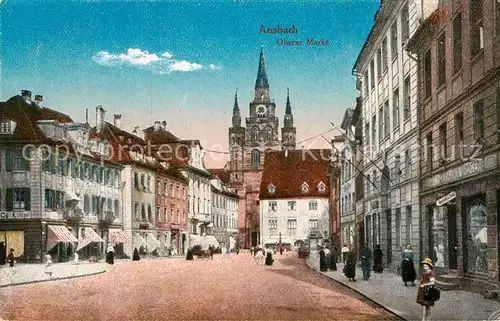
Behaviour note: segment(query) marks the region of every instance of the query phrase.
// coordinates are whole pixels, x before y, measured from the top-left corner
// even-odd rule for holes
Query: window
[[[30,211],[30,188],[6,188],[5,198],[6,210],[9,211]]]
[[[369,193],[371,189],[371,184],[372,184],[370,175],[368,174],[366,178],[366,189],[367,193]]]
[[[302,193],[308,193],[309,191],[309,187],[307,183],[305,182],[301,185],[301,189]]]
[[[374,60],[371,60],[370,67],[370,88],[373,89],[374,89],[375,85],[375,75]]]
[[[28,150],[27,153],[29,154],[24,157],[22,149],[8,149],[5,154],[6,160],[5,158],[6,170],[7,172],[18,171],[29,171],[30,167],[30,160],[29,162],[30,156]]]
[[[384,104],[384,128],[385,138],[388,138],[390,135],[390,117],[389,104],[389,100],[386,100]]]
[[[464,120],[463,113],[459,112],[455,117],[455,142],[458,154],[461,160],[462,159],[464,155],[463,156],[463,151],[464,145],[463,147],[464,139]]]
[[[44,208],[46,209],[55,210],[56,206],[55,197],[55,191],[50,189],[45,189]],[[84,204],[84,210],[87,214],[88,213],[88,209],[89,208],[85,209],[86,205],[88,207],[89,204]],[[85,196],[83,199],[88,201],[88,196]]]
[[[265,141],[267,142],[271,142],[273,139],[272,129],[271,127],[267,127],[265,131]]]
[[[259,131],[258,127],[253,127],[251,130],[251,138],[253,142],[257,142],[259,139]]]
[[[397,247],[401,246],[402,243],[401,238],[401,209],[397,207],[395,215],[396,233],[396,244],[395,244]]]
[[[378,187],[379,184],[378,179],[377,172],[378,171],[374,170],[372,175],[373,179],[373,183],[375,184],[375,187]]]
[[[139,180],[138,173],[134,173],[134,187],[137,189],[139,189]]]
[[[497,87],[496,94],[496,105],[497,121],[497,125],[498,129],[497,130],[498,142],[500,142],[500,87]],[[499,4],[498,6],[500,6]]]
[[[268,206],[268,210],[271,211],[276,212],[277,208],[277,201],[269,201]]]
[[[11,122],[8,120],[1,120],[0,123],[0,134],[10,134],[11,132]]]
[[[388,68],[388,64],[387,63],[388,59],[387,48],[387,37],[384,37],[384,39],[382,43],[382,64],[384,73]]]
[[[395,155],[394,167],[395,177],[396,179],[400,179],[399,178],[401,174],[401,164],[400,155]]]
[[[291,211],[295,211],[296,209],[296,201],[288,201],[288,210]]]
[[[407,179],[411,179],[411,155],[410,150],[406,150],[405,153],[405,178]]]
[[[462,65],[462,17],[459,13],[453,20],[453,27],[452,25],[453,31],[453,72],[456,73],[461,69]]]
[[[318,208],[318,202],[316,201],[309,201],[309,210],[314,211],[316,211]]]
[[[443,123],[439,128],[439,134],[440,154],[440,159],[443,161],[447,159],[447,127],[446,123]]]
[[[145,175],[143,174],[141,174],[140,179],[140,190],[146,191],[144,190],[146,190],[145,179]]]
[[[147,216],[145,215],[147,215],[146,212],[146,208],[144,203],[142,203],[141,206],[141,215],[142,221],[146,221]]]
[[[406,243],[408,244],[412,244],[413,238],[413,227],[412,210],[412,206],[406,206]]]
[[[140,216],[139,208],[139,204],[137,203],[135,203],[134,207],[135,219],[138,220],[139,220]]]
[[[433,160],[433,144],[432,133],[428,133],[426,137],[426,149],[427,153],[426,158],[427,168],[428,170],[432,170]]]
[[[409,119],[410,119],[411,111],[411,95],[410,80],[410,76],[407,76],[404,81],[404,104],[403,109],[404,107],[403,114],[403,120],[405,121]]]
[[[483,141],[485,137],[485,131],[484,116],[483,101],[479,101],[474,104],[473,110],[474,112],[474,129],[476,142],[479,141]]]
[[[367,122],[365,125],[364,131],[364,135],[365,143],[364,141],[365,146],[371,145],[370,144],[370,140],[369,125]]]
[[[430,50],[425,53],[424,60],[424,80],[425,84],[424,91],[424,98],[426,99],[430,97],[431,96],[432,88],[432,73],[431,75],[432,67],[431,54]]]
[[[269,219],[269,229],[277,229],[277,219]]]
[[[164,208],[163,211],[163,221],[167,222],[168,220],[167,208]]]
[[[496,37],[499,37],[500,35],[500,2],[498,1],[494,1],[495,7],[495,31]]]
[[[379,81],[382,77],[382,50],[380,47],[378,51],[377,49],[377,73],[378,79]]]
[[[316,219],[310,219],[309,222],[309,229],[318,229],[318,220]]]
[[[296,229],[297,227],[297,220],[295,219],[288,219],[288,223],[287,225],[288,229]]]
[[[483,35],[484,37],[483,30],[483,0],[470,0],[470,18],[471,30],[470,34],[471,44],[471,56],[473,57],[478,54],[483,47]]]
[[[392,60],[393,60],[397,57],[398,53],[398,34],[397,21],[395,21],[392,26],[391,29],[391,52]]]
[[[175,209],[174,205],[171,205],[171,212],[170,210],[171,214],[170,212],[171,219],[170,223],[174,223],[174,213]]]
[[[120,217],[120,213],[119,200],[114,200],[114,214],[117,218]]]
[[[440,87],[445,84],[446,80],[446,52],[445,33],[443,33],[439,36],[438,41],[437,47],[438,71],[438,87]]]
[[[369,91],[368,71],[365,71],[364,78],[364,88],[365,96],[368,97]]]
[[[318,185],[318,190],[320,193],[324,193],[326,190],[326,185],[322,182],[321,181]]]
[[[151,190],[151,178],[148,174],[147,176],[147,180],[146,189],[149,193]]]
[[[177,210],[176,221],[177,224],[180,224],[180,210]]]
[[[404,46],[407,42],[409,38],[409,10],[408,3],[406,3],[403,8],[402,11],[401,23],[402,33],[402,43]]]
[[[251,153],[251,160],[252,166],[253,168],[257,168],[260,167],[260,152],[257,150],[253,150]]]
[[[149,203],[148,206],[148,213],[147,211],[148,218],[148,222],[153,222],[152,211],[152,207]]]
[[[372,148],[374,148],[376,143],[376,123],[377,125],[376,119],[376,115],[373,115],[372,122],[371,121],[372,134],[372,138],[371,142],[372,144]]]
[[[84,205],[83,203],[84,208],[83,210],[85,214],[90,214],[90,199],[88,195],[84,195]],[[45,191],[45,208],[47,209],[52,208],[52,204],[48,199],[47,188]]]
[[[378,131],[379,131],[378,140],[379,138],[379,143],[383,140],[384,136],[384,113],[383,115],[384,110],[382,106],[380,106],[379,111],[378,118],[379,122],[379,126]]]
[[[399,125],[400,118],[399,99],[399,89],[396,89],[393,94],[393,125],[394,129],[398,127]]]

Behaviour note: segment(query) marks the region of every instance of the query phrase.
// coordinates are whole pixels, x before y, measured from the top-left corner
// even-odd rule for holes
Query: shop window
[[[486,204],[481,200],[473,200],[469,201],[465,201],[465,213],[468,221],[467,226],[467,273],[480,274],[488,272],[487,255],[488,246],[487,245],[487,226],[488,224],[487,219]]]
[[[5,195],[6,210],[9,211],[24,211],[22,210],[29,211],[30,209],[30,188],[7,188]]]
[[[445,224],[444,219],[444,207],[439,207],[433,206],[432,209],[431,233],[432,235],[432,256],[431,258],[435,267],[444,267],[445,247],[446,237],[447,233]]]

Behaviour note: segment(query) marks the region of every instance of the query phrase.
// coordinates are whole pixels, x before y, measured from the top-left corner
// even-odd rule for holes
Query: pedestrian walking
[[[79,260],[79,256],[77,252],[75,252],[74,255],[73,263],[76,264],[78,264]]]
[[[341,250],[342,258],[342,263],[346,264],[347,257],[348,251],[349,253],[349,248],[344,244]]]
[[[408,244],[402,254],[401,272],[403,281],[406,287],[408,282],[411,282],[411,286],[415,286],[416,275],[416,271],[414,265],[414,254],[412,250],[411,245]]]
[[[283,246],[280,245],[280,248],[279,250],[281,257],[283,253]]]
[[[133,256],[132,260],[135,261],[139,261],[140,259],[139,250],[138,252],[137,248],[134,248]]]
[[[6,251],[6,247],[4,243],[5,242],[0,242],[0,265],[5,265],[6,263],[6,255],[7,257]]]
[[[274,261],[273,257],[272,256],[272,250],[268,249],[267,252],[265,261],[265,265],[270,266],[272,266]]]
[[[262,252],[263,251],[258,251],[254,256],[254,258],[256,265],[262,265],[264,260],[264,256]]]
[[[374,265],[373,267],[374,273],[382,273],[383,271],[383,252],[382,252],[380,244],[377,244],[375,249],[374,252]]]
[[[430,307],[435,305],[435,302],[440,299],[440,291],[435,285],[435,280],[434,275],[432,271],[433,267],[431,258],[426,258],[422,263],[423,272],[417,294],[417,303],[423,307],[423,312],[422,321],[430,320]]]
[[[333,247],[331,251],[331,256],[329,269],[332,271],[337,271],[337,264],[336,266],[337,260],[337,248],[335,247]]]
[[[213,260],[214,248],[213,246],[209,246],[209,249],[210,259]]]
[[[52,267],[52,260],[51,255],[47,254],[45,256],[45,265],[46,267],[45,272],[49,277],[51,280],[53,272]]]
[[[112,244],[110,243],[108,243],[107,248],[106,258],[106,262],[111,265],[115,264],[114,263],[114,248]]]
[[[7,257],[10,267],[14,267],[15,261],[14,253],[14,249],[12,247],[9,251],[9,253]]]
[[[372,259],[372,252],[367,243],[366,242],[362,251],[361,262],[363,274],[363,280],[369,280],[370,276],[371,267]]]
[[[348,278],[350,282],[356,282],[355,278],[356,270],[356,255],[352,246],[351,246],[346,254],[346,258],[345,265],[343,271],[344,275]]]
[[[190,248],[192,247],[188,248],[186,256],[186,260],[192,260],[194,259],[193,254],[192,248]]]
[[[331,261],[331,252],[329,248],[325,246],[324,248],[326,263],[326,269],[327,271],[330,267]]]
[[[326,272],[328,267],[327,264],[326,260],[326,256],[325,252],[323,248],[321,248],[319,252],[320,259],[319,262],[320,271],[325,272]]]

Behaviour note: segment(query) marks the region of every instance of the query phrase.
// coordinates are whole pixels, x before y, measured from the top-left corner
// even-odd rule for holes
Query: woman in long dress
[[[323,248],[321,248],[320,252],[319,250],[320,260],[320,271],[325,272],[327,271],[327,265],[326,256],[325,252]]]
[[[352,247],[351,247],[347,253],[346,256],[346,262],[344,267],[344,271],[343,271],[345,275],[349,280],[351,282],[356,282],[355,278],[356,272],[356,255]]]
[[[414,255],[410,245],[408,244],[405,250],[403,251],[402,256],[401,270],[402,272],[402,278],[405,286],[407,286],[407,283],[410,282],[412,286],[415,286],[416,272],[414,265],[413,258],[414,260]]]
[[[382,273],[383,271],[383,253],[379,244],[377,244],[375,249],[374,252],[374,265],[373,269],[375,273]]]
[[[113,265],[114,263],[114,248],[112,244],[110,243],[108,243],[107,250],[107,262],[108,264]]]
[[[274,261],[272,257],[272,253],[271,250],[268,250],[266,255],[265,264],[265,265],[270,266],[272,266]]]

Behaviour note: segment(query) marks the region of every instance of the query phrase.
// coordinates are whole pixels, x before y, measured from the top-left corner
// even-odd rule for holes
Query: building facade
[[[419,223],[418,165],[417,104],[417,63],[405,52],[404,47],[418,26],[422,11],[427,5],[427,1],[410,0],[406,1],[383,1],[376,15],[374,24],[366,42],[353,68],[361,81],[363,130],[363,169],[365,180],[363,204],[365,240],[372,248],[379,243],[384,253],[385,265],[394,271],[399,266],[402,248],[407,244],[411,244],[415,254],[415,261],[420,259],[420,251],[418,239]]]
[[[307,241],[311,234],[321,235],[324,241],[330,240],[329,186],[330,180],[328,176],[330,170],[331,156],[331,150],[286,150],[284,151],[271,151],[266,153],[267,160],[264,170],[260,190],[261,214],[260,212],[261,222],[260,242],[263,246],[272,247],[280,243],[285,246],[295,246]]]
[[[288,94],[285,110],[284,125],[281,129],[281,141],[279,130],[279,120],[276,114],[276,103],[271,97],[263,51],[261,49],[257,76],[254,93],[254,99],[249,105],[249,116],[245,120],[245,128],[241,124],[241,113],[236,94],[233,110],[232,125],[229,129],[229,145],[230,155],[229,168],[231,185],[239,197],[239,244],[242,249],[257,245],[259,238],[258,234],[260,221],[259,216],[259,191],[265,160],[265,152],[270,150],[295,149],[296,139],[296,129],[293,124],[293,115],[291,109],[290,99]]]
[[[236,249],[238,232],[237,228],[238,218],[238,196],[232,190],[229,185],[225,184],[220,178],[216,177],[211,180],[212,190],[212,216],[213,228],[212,233],[220,244],[220,248],[225,248],[229,251],[232,251]]]
[[[43,97],[38,94],[33,102],[30,91],[23,91],[21,96],[15,96],[0,105],[0,156],[3,161],[0,170],[0,242],[4,242],[8,249],[13,248],[18,261],[27,262],[40,262],[46,252],[56,261],[68,261],[76,251],[83,258],[91,256],[100,256],[108,242],[113,243],[118,254],[122,253],[125,240],[122,230],[122,206],[119,179],[122,165],[108,160],[106,141],[89,139],[89,125],[76,123],[68,116],[43,106]]]
[[[409,43],[408,49],[419,58],[419,125],[422,144],[420,161],[421,175],[421,246],[424,254],[433,259],[438,274],[458,274],[461,280],[469,279],[475,281],[466,283],[482,289],[499,285],[498,263],[500,255],[498,241],[498,231],[500,188],[499,144],[500,104],[500,3],[496,1],[478,1],[456,0],[436,3]]]

